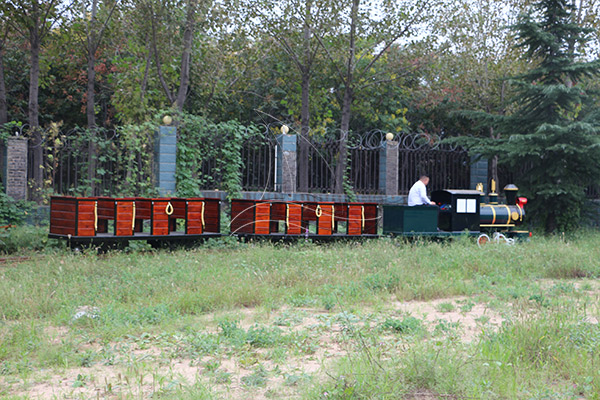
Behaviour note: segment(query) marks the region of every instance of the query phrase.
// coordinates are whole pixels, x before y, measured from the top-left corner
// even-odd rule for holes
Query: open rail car
[[[50,238],[67,239],[72,249],[89,244],[126,246],[131,240],[145,240],[154,246],[159,246],[163,243],[177,242],[181,243],[220,236],[220,200],[209,198],[137,198],[82,197],[52,196],[50,206]]]
[[[443,237],[467,234],[477,236],[480,244],[490,240],[489,232],[501,233],[506,238],[529,236],[530,232],[515,230],[524,221],[526,198],[517,197],[517,187],[509,184],[505,189],[506,204],[498,204],[496,193],[489,193],[489,203],[483,203],[483,193],[479,190],[436,190],[430,196],[437,206],[416,206],[381,205],[370,202],[285,201],[233,199],[230,204],[230,234],[243,239],[264,238],[275,240],[291,240],[299,238],[309,238],[317,240],[333,240],[345,238],[378,238],[382,234],[388,236],[428,236]],[[69,197],[53,196],[51,200],[49,238],[67,239],[72,248],[88,245],[111,246],[123,246],[132,240],[145,240],[156,248],[164,244],[192,242],[221,236],[221,200],[212,198],[147,198]]]

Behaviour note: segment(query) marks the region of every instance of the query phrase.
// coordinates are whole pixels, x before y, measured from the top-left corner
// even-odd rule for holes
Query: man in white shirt
[[[420,178],[411,188],[408,195],[408,206],[429,205],[436,205],[426,196],[426,186],[429,182],[429,177],[426,175],[422,175]]]

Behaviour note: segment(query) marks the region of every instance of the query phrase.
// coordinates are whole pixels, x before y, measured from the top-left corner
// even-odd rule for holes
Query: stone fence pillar
[[[394,196],[398,194],[398,176],[399,172],[398,170],[399,154],[398,143],[387,139],[382,145],[380,152],[379,181],[379,189],[381,193],[390,196]]]
[[[5,149],[5,155],[3,158],[5,165],[5,172],[2,174],[5,181],[6,194],[16,200],[25,200],[27,197],[27,180],[28,158],[28,139],[21,137],[8,137]]]
[[[284,134],[277,135],[276,157],[275,161],[276,165],[275,180],[275,192],[291,193],[295,193],[297,185],[297,139],[296,135]]]
[[[155,186],[158,190],[160,196],[165,196],[174,195],[176,188],[176,181],[175,177],[176,165],[177,132],[175,127],[171,126],[160,126],[158,130],[155,134],[154,155],[154,172]]]

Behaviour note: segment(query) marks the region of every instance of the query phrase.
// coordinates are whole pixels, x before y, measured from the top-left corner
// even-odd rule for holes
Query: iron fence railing
[[[437,137],[424,134],[411,134],[403,133],[398,137],[399,155],[398,187],[400,194],[407,194],[414,183],[423,174],[427,174],[430,178],[429,191],[451,188],[468,188],[470,183],[470,158],[466,150],[459,147],[446,144]]]
[[[242,189],[248,191],[273,191],[275,180],[275,152],[276,144],[275,137],[268,126],[263,126],[264,130],[257,134],[249,135],[246,139],[242,148],[242,160],[243,164],[242,171]]]
[[[152,188],[153,140],[154,132],[138,132],[139,138],[132,141],[132,132],[125,133],[121,130],[97,130],[93,135],[86,129],[60,130],[54,128],[42,132],[43,143],[30,143],[29,179],[33,178],[33,158],[31,154],[36,146],[43,147],[43,175],[45,188],[49,193],[74,195],[89,194],[90,183],[88,173],[90,142],[95,144],[96,159],[95,178],[96,195],[147,194]],[[429,190],[445,188],[468,188],[470,181],[470,159],[466,151],[459,147],[447,145],[442,141],[423,134],[401,134],[391,142],[386,142],[384,132],[373,131],[361,134],[351,133],[347,136],[347,163],[346,176],[347,182],[357,194],[381,194],[380,181],[381,157],[384,146],[398,146],[398,182],[399,194],[406,194],[421,172],[429,173],[431,180]],[[265,125],[255,129],[249,129],[243,137],[241,152],[242,167],[240,172],[242,189],[246,191],[273,191],[275,180],[276,127]],[[340,150],[340,132],[331,132],[326,134],[309,134],[308,153],[308,192],[333,192],[335,187],[335,176],[336,164]],[[210,150],[222,147],[228,138],[216,135],[208,140],[199,141],[195,146],[205,146],[209,150],[201,154],[207,154],[190,173],[199,176],[200,190],[222,189],[223,180],[223,160],[218,157],[219,152]]]

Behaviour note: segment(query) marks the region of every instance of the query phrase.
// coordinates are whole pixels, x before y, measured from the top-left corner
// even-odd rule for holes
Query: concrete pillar
[[[394,196],[398,194],[398,166],[399,158],[398,143],[392,141],[386,140],[382,145],[380,152],[379,179],[379,189],[381,193],[390,196]]]
[[[296,135],[284,134],[277,135],[276,160],[275,187],[275,192],[291,193],[295,193],[297,185],[297,139]]]
[[[155,134],[155,141],[154,150],[155,154],[154,161],[154,171],[155,185],[158,189],[160,196],[170,196],[175,194],[176,186],[175,174],[176,168],[176,159],[177,137],[176,127],[170,126],[160,126],[158,130]]]
[[[28,151],[28,139],[20,137],[9,137],[7,140],[4,161],[6,165],[5,173],[2,175],[5,179],[6,194],[16,200],[23,200],[27,198],[27,183]]]
[[[483,189],[484,193],[488,193],[488,159],[480,159],[476,161],[477,156],[471,156],[470,182],[470,189],[476,189],[476,185],[479,183],[483,183]]]

